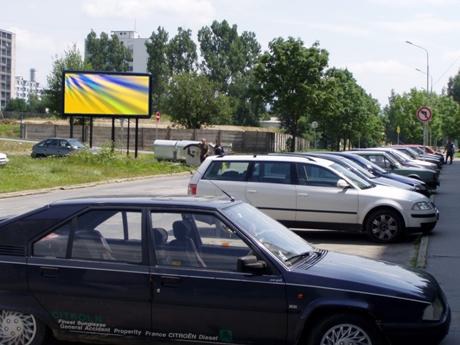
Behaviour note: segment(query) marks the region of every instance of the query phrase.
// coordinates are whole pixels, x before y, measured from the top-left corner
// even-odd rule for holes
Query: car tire
[[[25,314],[18,312],[6,310],[0,310],[0,344],[5,345],[21,344],[22,345],[42,345],[44,338],[46,329],[43,323],[38,320],[33,314]]]
[[[388,208],[385,208],[372,211],[366,218],[364,226],[367,234],[371,240],[380,243],[387,243],[396,241],[404,232],[404,224],[402,219],[400,215],[395,211]]]
[[[344,314],[335,314],[321,319],[319,323],[315,323],[314,327],[307,338],[307,345],[320,345],[339,344],[382,345],[386,345],[382,335],[377,328],[374,323],[362,316],[354,314],[342,313]]]

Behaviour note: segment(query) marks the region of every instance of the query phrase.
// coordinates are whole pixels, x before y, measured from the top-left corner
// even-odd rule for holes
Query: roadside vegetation
[[[19,138],[20,134],[20,124],[15,121],[9,120],[1,120],[0,123],[0,137],[11,138]]]
[[[158,175],[182,172],[190,169],[184,165],[167,162],[157,162],[152,155],[146,154],[134,159],[134,156],[128,157],[124,154],[112,152],[106,147],[96,154],[86,151],[66,157],[53,157],[38,159],[33,159],[28,155],[19,153],[20,149],[16,148],[18,154],[9,154],[10,162],[5,166],[0,168],[0,193],[64,186],[123,178]],[[6,142],[0,142],[0,151],[11,152],[3,149]]]

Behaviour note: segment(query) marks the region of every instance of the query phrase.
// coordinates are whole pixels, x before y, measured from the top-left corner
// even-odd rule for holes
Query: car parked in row
[[[9,160],[6,154],[0,152],[0,166],[2,166],[6,165],[9,161]]]
[[[356,344],[379,345],[439,343],[448,332],[451,318],[449,305],[440,286],[430,274],[384,262],[317,249],[280,224],[248,204],[230,199],[124,197],[76,199],[56,202],[25,214],[0,221],[0,340],[0,344],[41,345],[48,330],[58,339],[77,342],[130,344],[175,343],[294,345]]]
[[[41,141],[33,146],[31,156],[34,158],[53,156],[66,156],[72,153],[86,148],[79,140],[72,138],[50,138]]]
[[[416,166],[410,166],[402,164],[389,152],[378,150],[363,150],[361,151],[347,151],[361,156],[389,172],[421,180],[426,183],[426,184],[430,189],[435,190],[439,184],[439,171],[423,168]]]
[[[394,145],[390,147],[393,148],[404,153],[411,158],[415,160],[420,160],[435,164],[438,169],[442,169],[443,164],[443,160],[439,156],[422,153],[416,150],[416,148],[405,146],[398,146]]]
[[[418,159],[414,159],[405,153],[399,150],[389,147],[381,147],[377,148],[362,149],[365,150],[374,150],[387,152],[391,156],[395,158],[401,164],[405,166],[413,167],[417,167],[434,170],[439,172],[440,168],[434,163],[428,162]]]
[[[418,193],[397,188],[373,184],[339,165],[326,159],[308,157],[259,155],[248,156],[242,155],[220,157],[216,156],[208,157],[190,179],[189,194],[202,196],[228,194],[251,204],[275,219],[290,227],[350,230],[366,233],[373,240],[379,242],[390,242],[409,232],[429,232],[435,227],[439,213],[436,207],[430,199]]]

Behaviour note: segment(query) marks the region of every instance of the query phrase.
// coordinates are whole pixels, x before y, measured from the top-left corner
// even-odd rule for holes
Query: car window
[[[152,212],[152,230],[156,259],[158,265],[180,268],[206,269],[222,271],[237,272],[238,268],[238,258],[249,254],[250,248],[234,231],[214,215],[199,213],[176,213]]]
[[[320,166],[309,164],[297,164],[297,169],[298,183],[301,185],[319,186],[330,187],[337,187],[337,181],[341,178],[330,170]]]
[[[249,166],[249,162],[233,161],[213,161],[205,173],[202,179],[215,180],[238,181],[242,181],[246,179],[246,173]]]
[[[45,236],[36,242],[33,246],[33,255],[40,257],[61,258],[65,258],[67,253],[67,249],[69,236],[71,228],[70,221],[62,226],[50,233]]]
[[[59,140],[59,145],[61,148],[65,148],[67,145],[68,144],[66,140]]]
[[[291,184],[291,162],[255,162],[252,173],[248,181],[268,183],[287,184]]]
[[[74,232],[71,254],[71,258],[108,261],[117,261],[133,263],[140,263],[142,260],[142,246],[141,242],[142,234],[142,211],[114,210],[94,210],[77,217]]]

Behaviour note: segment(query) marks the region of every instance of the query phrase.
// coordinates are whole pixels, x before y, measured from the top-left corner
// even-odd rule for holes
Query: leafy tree
[[[173,121],[188,128],[199,128],[204,125],[209,124],[222,124],[229,123],[231,118],[232,108],[229,98],[216,92],[215,86],[206,76],[197,74],[193,73],[184,73],[176,75],[172,78],[169,88],[169,97],[167,103],[167,110]]]
[[[196,70],[197,60],[197,47],[191,36],[192,34],[191,30],[185,30],[179,27],[178,32],[169,42],[166,49],[166,53],[169,67],[170,70],[173,75],[178,74],[184,72],[192,72]]]
[[[460,71],[453,77],[449,78],[448,84],[447,87],[447,94],[453,98],[457,103],[460,103]]]
[[[269,43],[269,50],[260,57],[259,62],[255,69],[256,77],[261,86],[261,91],[266,101],[271,104],[273,112],[279,115],[283,129],[293,136],[290,147],[291,152],[295,150],[295,138],[306,132],[310,117],[317,105],[321,80],[328,62],[328,54],[326,50],[320,49],[318,42],[307,49],[301,40],[290,37],[286,40],[279,38],[275,39]]]
[[[5,111],[11,111],[24,112],[28,111],[28,106],[25,100],[23,99],[16,98],[14,99],[10,99],[8,103],[6,104]]]
[[[64,70],[70,70],[81,71],[90,69],[90,64],[85,63],[80,52],[74,43],[71,48],[65,51],[63,57],[56,56],[50,74],[47,76],[48,88],[45,92],[46,105],[52,113],[60,113],[62,109],[62,75]]]
[[[167,53],[168,49],[168,34],[162,27],[158,27],[157,32],[153,31],[149,39],[146,43],[147,52],[148,56],[147,69],[152,75],[153,101],[155,107],[161,110],[161,98],[165,95],[168,81],[170,77],[170,72]]]
[[[93,69],[98,71],[121,72],[129,71],[129,62],[132,61],[132,52],[119,40],[118,36],[114,34],[110,37],[106,32],[101,32],[99,39],[93,29],[87,36],[85,43],[85,60]]]

